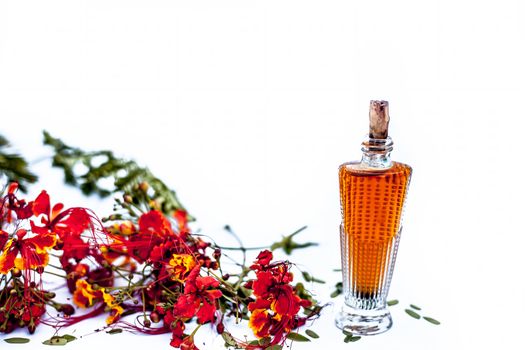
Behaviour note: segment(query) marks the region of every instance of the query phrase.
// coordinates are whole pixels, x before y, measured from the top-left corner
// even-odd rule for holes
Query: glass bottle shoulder
[[[395,174],[404,174],[410,176],[412,172],[412,169],[409,165],[402,163],[392,161],[392,166],[388,168],[377,168],[368,166],[364,163],[360,161],[350,161],[352,162],[347,162],[340,165],[339,170],[340,174],[346,174],[352,176],[375,176]]]

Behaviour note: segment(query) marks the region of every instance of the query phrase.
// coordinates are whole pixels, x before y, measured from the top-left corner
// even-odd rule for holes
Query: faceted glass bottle
[[[340,230],[344,303],[343,308],[336,318],[336,323],[339,328],[349,331],[356,335],[372,335],[384,332],[392,326],[392,320],[386,304],[386,300],[392,276],[402,228],[402,218],[405,200],[412,172],[411,166],[391,161],[390,156],[393,144],[391,138],[377,139],[370,137],[362,143],[363,156],[361,161],[345,163],[339,167],[340,192],[342,219]]]

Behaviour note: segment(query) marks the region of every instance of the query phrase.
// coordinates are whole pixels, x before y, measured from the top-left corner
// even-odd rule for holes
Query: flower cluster
[[[304,325],[313,314],[300,316],[300,310],[305,311],[315,305],[313,300],[299,285],[293,286],[290,262],[272,262],[273,254],[267,250],[261,251],[251,268],[238,263],[242,271],[226,273],[221,266],[222,249],[192,233],[188,225],[189,216],[185,210],[179,208],[167,213],[163,212],[158,198],[152,198],[148,184],[140,183],[133,195],[124,193],[123,200],[117,200],[116,213],[100,221],[90,210],[78,207],[66,209],[59,203],[51,207],[49,195],[43,190],[34,201],[27,202],[16,196],[17,184],[10,185],[0,208],[0,332],[9,332],[18,327],[27,327],[32,333],[39,323],[63,327],[106,312],[106,325],[151,334],[171,333],[171,346],[183,349],[198,349],[193,340],[195,333],[203,324],[211,324],[226,339],[227,344],[251,349],[283,344],[290,332]],[[235,340],[225,328],[224,317],[233,316],[249,320],[248,324],[257,338],[265,340],[264,346]],[[54,300],[55,294],[44,290],[44,273],[62,276],[71,293],[74,306]],[[45,316],[47,307],[52,307],[61,313],[59,317]],[[186,332],[189,321],[194,321],[195,327],[192,332]],[[130,323],[123,316],[136,314],[135,321]],[[57,260],[60,266],[50,261],[50,257]],[[77,308],[83,311],[75,315]]]
[[[269,336],[273,336],[272,344],[277,344],[284,340],[287,334],[305,324],[309,317],[301,317],[298,315],[301,307],[306,308],[312,306],[312,300],[301,298],[291,284],[293,280],[293,275],[289,270],[289,263],[285,262],[278,262],[272,263],[273,255],[270,251],[266,250],[259,254],[256,261],[250,268],[256,272],[256,279],[252,281],[248,282],[248,287],[253,289],[256,299],[248,305],[251,315],[249,322],[250,327],[258,338],[265,338]]]
[[[59,203],[51,207],[49,195],[43,190],[34,201],[27,202],[17,198],[15,193],[18,187],[15,182],[9,186],[7,193],[3,198],[0,209],[0,331],[9,332],[18,327],[27,327],[32,334],[46,310],[45,305],[52,304],[65,313],[70,309],[61,304],[51,302],[54,295],[43,290],[41,277],[49,261],[49,254],[51,250],[61,249],[64,257],[75,255],[80,248],[75,242],[80,242],[87,247],[89,245],[79,237],[88,227],[92,226],[92,215],[84,208],[74,208],[63,210],[63,205]]]

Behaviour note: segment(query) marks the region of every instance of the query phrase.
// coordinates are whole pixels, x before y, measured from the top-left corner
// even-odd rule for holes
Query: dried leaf
[[[60,336],[54,336],[49,339],[43,342],[42,344],[46,345],[55,346],[63,346],[67,344],[68,342],[68,340],[67,339]]]
[[[319,338],[319,335],[313,331],[309,329],[308,328],[305,332],[306,334],[312,338],[317,339]]]
[[[441,323],[437,320],[434,319],[430,317],[425,316],[422,318],[429,322],[435,325],[440,325]]]
[[[350,331],[343,329],[343,331],[342,331],[344,335],[352,337],[350,336],[353,336],[353,333]]]
[[[17,337],[11,337],[13,338],[8,338],[4,339],[4,341],[10,344],[24,344],[29,342],[31,340],[27,338]]]
[[[345,343],[354,342],[355,342],[361,339],[361,337],[359,336],[355,336],[347,335],[344,340]]]
[[[221,335],[227,346],[230,346],[238,348],[238,344],[234,337],[229,333],[227,332],[223,332]]]
[[[405,309],[405,312],[412,317],[416,319],[420,319],[422,317],[419,314],[414,311],[410,309]]]
[[[410,307],[414,309],[419,311],[420,309],[421,311],[421,308],[413,304],[410,304]]]
[[[77,339],[76,337],[68,334],[66,334],[61,337],[65,339],[69,342],[71,342]]]
[[[341,293],[342,295],[342,292],[338,290],[336,290],[329,295],[331,296],[329,297],[334,298],[340,295]]]
[[[310,339],[298,333],[292,332],[287,335],[287,338],[294,341],[303,342],[310,342]]]
[[[123,329],[119,328],[114,328],[106,332],[107,333],[112,335],[113,334],[118,334],[123,332]]]

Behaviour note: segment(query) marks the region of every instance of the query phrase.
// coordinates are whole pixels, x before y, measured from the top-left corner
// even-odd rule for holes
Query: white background
[[[304,225],[310,226],[301,239],[320,242],[320,246],[294,255],[292,259],[329,283],[312,287],[324,303],[340,275],[331,271],[339,266],[338,225],[340,221],[337,172],[339,163],[360,158],[360,143],[367,131],[368,100],[385,98],[391,102],[391,135],[395,141],[394,159],[413,165],[414,172],[405,219],[405,227],[390,295],[402,302],[392,309],[395,325],[388,333],[348,345],[333,324],[334,305],[312,326],[322,338],[309,344],[294,344],[295,349],[466,349],[523,349],[524,278],[524,187],[523,160],[525,56],[525,6],[519,1],[181,1],[67,1],[0,1],[0,132],[31,161],[51,153],[41,146],[41,129],[87,150],[108,149],[145,165],[179,192],[182,201],[198,219],[197,227],[227,243],[220,227],[229,223],[248,245],[265,245]],[[33,196],[44,187],[66,205],[89,205],[105,216],[112,203],[83,198],[75,189],[63,188],[61,173],[42,160],[34,167],[42,180],[30,189]],[[169,348],[169,337],[97,334],[67,345],[74,349],[105,346]],[[442,321],[439,327],[409,318],[402,310],[411,302],[423,306],[423,312]],[[67,331],[85,335],[104,322],[102,318]],[[52,335],[52,328],[41,327],[29,345],[33,346]],[[215,337],[209,334],[205,339],[207,350]]]

